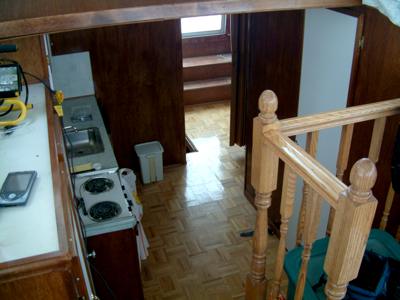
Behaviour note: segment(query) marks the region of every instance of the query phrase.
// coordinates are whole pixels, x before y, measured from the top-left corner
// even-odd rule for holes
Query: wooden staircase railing
[[[251,182],[256,192],[255,204],[257,208],[256,226],[253,241],[253,253],[251,267],[246,283],[246,299],[278,299],[286,251],[286,239],[289,221],[293,213],[296,179],[299,175],[304,181],[302,202],[297,231],[297,245],[303,243],[302,261],[296,286],[295,299],[303,299],[308,264],[313,244],[316,239],[320,215],[321,205],[325,200],[331,208],[327,231],[331,236],[324,265],[324,269],[328,277],[325,292],[328,300],[341,299],[345,296],[348,282],[357,277],[378,202],[372,194],[371,190],[376,181],[377,173],[375,164],[378,160],[385,126],[386,118],[400,113],[400,99],[353,107],[331,112],[279,121],[276,115],[278,104],[277,96],[271,91],[264,91],[259,98],[260,115],[253,120],[253,142]],[[271,194],[277,187],[278,165],[280,159],[285,163],[280,212],[281,214],[280,239],[273,278],[269,281],[268,288],[265,273],[267,242],[268,210],[271,204]],[[354,123],[375,120],[368,159],[361,159],[353,167],[350,174],[350,186],[346,186],[342,181],[344,172],[347,168]],[[342,126],[341,142],[338,155],[336,176],[332,174],[315,159],[317,148],[319,130]],[[307,133],[306,149],[304,150],[289,138],[289,136]],[[394,193],[389,193],[381,228],[386,225]]]

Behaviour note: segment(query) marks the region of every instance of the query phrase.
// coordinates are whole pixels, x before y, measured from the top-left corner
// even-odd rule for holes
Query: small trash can
[[[134,148],[136,153],[139,158],[142,177],[142,180],[144,184],[163,180],[163,158],[162,156],[164,151],[162,145],[157,140],[152,142],[144,143],[135,145]]]

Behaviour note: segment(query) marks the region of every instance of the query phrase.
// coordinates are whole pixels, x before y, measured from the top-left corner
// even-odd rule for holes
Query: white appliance
[[[118,172],[114,171],[104,171],[101,173],[85,173],[74,176],[74,185],[76,196],[79,201],[79,212],[85,231],[86,237],[132,228],[136,225],[136,219],[131,210],[131,205],[126,198],[122,189]]]

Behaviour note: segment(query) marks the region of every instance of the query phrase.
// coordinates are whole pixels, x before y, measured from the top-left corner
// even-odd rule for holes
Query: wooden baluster
[[[266,126],[271,130],[279,130],[279,122],[275,114],[278,104],[277,96],[271,91],[264,91],[259,98],[259,103],[260,115],[253,120],[253,137],[252,160],[251,182],[256,192],[255,204],[257,208],[256,223],[255,231],[253,239],[253,251],[251,267],[251,271],[246,280],[246,299],[265,299],[266,293],[265,265],[266,261],[268,214],[268,208],[271,204],[271,195],[277,186],[277,178],[279,158],[268,147],[264,142],[263,130]]]
[[[275,267],[274,279],[271,284],[272,284],[270,293],[268,299],[275,299],[279,296],[281,279],[282,279],[284,260],[286,252],[286,239],[288,230],[288,226],[289,220],[292,215],[295,196],[296,182],[296,175],[291,168],[287,165],[285,165],[283,186],[282,189],[282,193],[280,210],[281,216],[280,235],[280,239],[279,244]]]
[[[380,224],[380,228],[381,230],[385,230],[386,228],[392,205],[395,194],[395,192],[392,186],[392,184],[390,184],[389,190],[387,196],[384,210]]]
[[[301,245],[305,222],[305,203],[309,198],[311,195],[311,189],[309,185],[305,182],[303,184],[303,194],[301,206],[299,216],[297,228],[296,243],[297,247]],[[311,156],[315,158],[317,153],[317,148],[319,135],[319,131],[314,131],[316,132],[311,132],[307,133],[306,145],[305,149]]]
[[[346,171],[348,164],[350,150],[353,132],[354,128],[354,124],[351,124],[343,126],[341,136],[339,152],[337,160],[336,169],[337,167],[336,176],[339,180],[343,181],[343,176],[345,171]]]
[[[350,178],[351,186],[345,191],[340,196],[333,225],[332,232],[324,265],[324,269],[328,276],[328,280],[324,290],[328,300],[338,300],[343,299],[346,293],[348,282],[357,277],[372,224],[377,205],[377,201],[372,194],[371,189],[376,181],[377,173],[374,163],[368,159],[360,159],[353,167],[350,174]]]
[[[384,133],[386,121],[386,117],[384,117],[375,120],[373,130],[371,141],[368,158],[374,163],[376,164],[378,162]]]
[[[305,230],[303,234],[304,236],[304,247],[302,255],[302,262],[300,270],[298,276],[295,294],[294,300],[299,300],[303,299],[304,290],[305,286],[308,267],[308,263],[311,255],[312,245],[316,238],[319,223],[320,219],[320,215],[322,200],[320,196],[315,191],[311,189],[310,197],[305,201]]]
[[[343,181],[343,175],[347,168],[353,132],[354,128],[354,124],[344,125],[342,129],[340,144],[339,150],[336,167],[336,177],[342,181]],[[327,226],[326,235],[330,235],[333,223],[335,211],[332,207],[330,209],[328,222]]]

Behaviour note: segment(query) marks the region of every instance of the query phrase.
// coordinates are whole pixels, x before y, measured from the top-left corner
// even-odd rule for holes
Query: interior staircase
[[[225,54],[221,54],[205,56],[184,58],[183,61],[184,97],[184,104],[186,105],[199,104],[209,102],[213,102],[225,100],[229,100],[231,96],[231,67],[232,58],[230,53]]]

